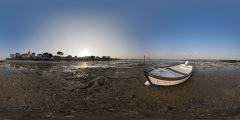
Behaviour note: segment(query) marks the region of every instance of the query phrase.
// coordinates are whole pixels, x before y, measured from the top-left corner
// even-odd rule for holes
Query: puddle
[[[3,72],[12,72],[16,70],[14,68],[9,65],[11,64],[3,64],[5,65],[0,65],[0,71]]]

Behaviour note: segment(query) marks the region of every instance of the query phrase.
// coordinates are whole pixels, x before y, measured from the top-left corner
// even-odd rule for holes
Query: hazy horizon
[[[225,0],[198,1],[196,0],[163,0],[139,1],[135,0],[129,1],[116,1],[106,0],[100,1],[94,0],[90,1],[60,0],[46,0],[36,1],[26,0],[20,1],[14,0],[12,1],[2,1],[0,5],[0,59],[5,59],[9,54],[18,52],[25,53],[29,50],[38,53],[49,52],[54,54],[58,51],[64,52],[64,55],[83,56],[91,55],[100,56],[104,56],[108,55],[112,57],[132,59],[142,59],[144,55],[154,59],[231,59],[240,60],[240,14],[240,2],[236,0],[229,1]]]

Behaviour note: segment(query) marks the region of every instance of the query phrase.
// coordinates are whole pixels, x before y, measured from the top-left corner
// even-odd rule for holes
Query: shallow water
[[[15,68],[13,66],[12,68],[10,64],[2,64],[4,65],[0,65],[0,72],[11,72],[15,70]]]
[[[9,72],[16,70],[30,70],[28,71],[39,69],[47,70],[52,69],[57,69],[57,67],[61,66],[62,68],[71,70],[85,68],[107,68],[111,67],[120,68],[130,68],[131,65],[139,64],[138,63],[130,61],[90,61],[88,62],[76,62],[58,63],[50,63],[52,62],[46,63],[47,62],[41,63],[27,63],[29,62],[23,63],[17,63],[13,62],[7,63],[0,65],[0,70],[4,71]]]

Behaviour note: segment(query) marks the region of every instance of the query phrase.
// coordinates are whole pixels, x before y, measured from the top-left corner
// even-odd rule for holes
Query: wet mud
[[[60,63],[10,62],[1,63],[0,68],[0,118],[5,119],[87,119],[156,119],[161,118],[165,119],[184,118],[204,118],[209,119],[213,118],[224,119],[240,119],[240,63],[225,62],[217,61],[193,61],[189,62],[195,67],[193,73],[189,80],[179,85],[168,87],[162,87],[144,86],[145,77],[142,70],[147,67],[165,67],[185,62],[183,61],[152,61],[144,64],[142,61],[101,61],[99,62],[64,62]]]

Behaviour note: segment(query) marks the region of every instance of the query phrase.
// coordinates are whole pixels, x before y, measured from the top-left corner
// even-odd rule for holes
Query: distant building
[[[35,58],[35,55],[37,54],[33,53],[31,55],[32,58]]]
[[[110,60],[112,58],[109,56],[102,56],[102,60]]]
[[[10,58],[13,59],[15,59],[15,57],[16,59],[15,54],[10,54]]]
[[[28,57],[28,54],[25,53],[26,54],[23,54],[21,55],[21,59],[25,60],[31,57]]]
[[[52,58],[52,54],[50,53],[45,52],[45,53],[42,54],[42,59],[51,59]]]
[[[15,58],[17,59],[21,59],[21,57],[20,53],[15,53]]]
[[[20,58],[17,59],[20,59],[27,60],[32,59],[32,54],[29,50],[28,53],[22,54],[21,53]]]
[[[53,60],[61,60],[61,57],[59,56],[52,56]]]
[[[85,56],[85,59],[88,60],[95,60],[95,56]]]
[[[90,60],[112,60],[114,59],[109,56],[101,56],[103,57],[95,56],[90,56],[80,57],[74,56],[74,57],[70,55],[69,55],[65,57],[61,56],[64,54],[61,52],[56,53],[59,54],[54,56],[50,53],[46,52],[42,54],[37,54],[37,56],[35,52],[31,53],[31,51],[26,52],[28,53],[20,54],[21,53],[10,54],[10,58],[6,58],[6,59],[11,60],[78,60],[82,61],[87,60],[87,61]]]
[[[99,60],[102,59],[98,56],[97,55],[95,59],[97,60]]]
[[[42,54],[37,54],[36,58],[38,59],[42,59]]]

